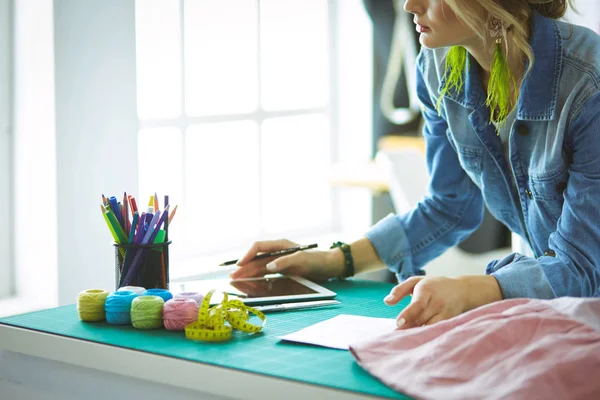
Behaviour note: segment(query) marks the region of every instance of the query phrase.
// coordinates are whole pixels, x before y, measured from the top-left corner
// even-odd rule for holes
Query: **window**
[[[11,82],[12,50],[12,13],[11,2],[3,0],[0,4],[0,54],[4,55],[0,59],[0,298],[11,295],[13,283],[12,274],[13,267],[12,263],[11,220],[11,178],[12,172],[11,110],[12,97]]]
[[[172,205],[179,204],[177,215],[171,226],[174,252],[183,257],[194,257],[246,246],[258,238],[295,237],[331,232],[339,226],[336,198],[327,180],[326,168],[335,160],[337,127],[335,79],[336,30],[334,14],[335,2],[324,0],[137,0],[136,19],[138,110],[140,125],[138,140],[139,194],[142,200],[156,191],[169,194]]]

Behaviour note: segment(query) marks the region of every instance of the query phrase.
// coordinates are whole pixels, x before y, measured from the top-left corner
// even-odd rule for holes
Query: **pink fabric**
[[[553,300],[514,299],[494,303],[431,326],[397,331],[351,346],[350,350],[363,368],[393,389],[420,399],[600,399],[600,299],[561,298]]]

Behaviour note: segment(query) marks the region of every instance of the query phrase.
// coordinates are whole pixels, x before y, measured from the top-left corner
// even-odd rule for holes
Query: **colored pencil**
[[[178,205],[175,205],[175,206],[169,217],[168,223],[171,224],[172,222],[173,217],[174,217],[177,210]]]

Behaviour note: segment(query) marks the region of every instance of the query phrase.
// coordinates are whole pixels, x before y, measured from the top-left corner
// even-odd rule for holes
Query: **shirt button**
[[[548,250],[544,252],[544,254],[545,256],[556,257],[556,253],[552,250]]]
[[[527,126],[525,125],[520,125],[517,127],[517,131],[520,135],[525,136],[529,134],[529,130]]]
[[[525,191],[527,195],[530,198],[528,199],[533,199],[533,196],[531,191],[526,189]]]

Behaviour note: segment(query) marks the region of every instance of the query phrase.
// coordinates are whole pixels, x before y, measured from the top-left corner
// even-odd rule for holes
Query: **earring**
[[[455,89],[457,93],[461,91],[463,87],[463,76],[466,65],[466,60],[467,52],[465,48],[460,46],[452,46],[447,53],[445,61],[445,75],[446,79],[445,84],[438,98],[436,106],[439,116],[441,108],[441,102],[444,95],[448,93],[451,89]]]
[[[491,18],[488,22],[488,28],[490,35],[495,42],[495,48],[492,63],[490,69],[490,77],[488,83],[486,105],[490,111],[490,122],[496,122],[499,127],[504,124],[509,112],[510,99],[511,95],[511,84],[515,85],[514,79],[511,73],[507,62],[508,46],[506,39],[507,25],[497,18]],[[502,50],[502,42],[504,41],[506,48],[506,58]]]

